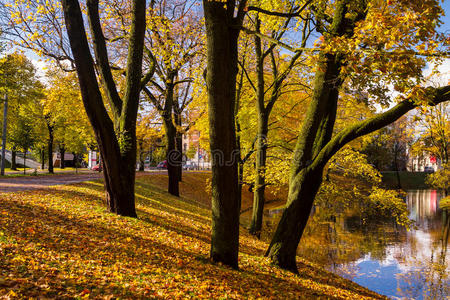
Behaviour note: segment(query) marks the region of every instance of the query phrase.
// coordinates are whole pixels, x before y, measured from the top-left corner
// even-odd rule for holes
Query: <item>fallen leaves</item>
[[[101,184],[94,182],[54,187],[50,190],[34,191],[0,195],[0,297],[13,298],[37,297],[58,298],[211,298],[225,299],[232,298],[346,298],[378,297],[377,295],[351,282],[331,274],[304,261],[300,267],[300,277],[271,266],[261,255],[266,247],[265,243],[254,239],[242,231],[241,235],[240,272],[209,262],[210,212],[206,205],[188,199],[172,197],[152,184],[152,176],[139,176],[136,190],[139,219],[123,218],[107,212],[102,204],[103,190]],[[190,181],[189,176],[185,176],[184,181]]]

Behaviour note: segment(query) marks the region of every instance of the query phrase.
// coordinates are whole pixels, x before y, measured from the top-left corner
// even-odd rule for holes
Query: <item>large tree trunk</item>
[[[266,255],[270,257],[273,263],[284,269],[297,273],[296,258],[296,253],[298,245],[308,220],[314,200],[322,181],[322,176],[323,168],[319,166],[317,169],[306,169],[290,185],[289,194],[287,204],[278,225]]]
[[[319,62],[314,83],[314,93],[296,145],[291,170],[288,200],[283,214],[266,254],[270,257],[273,263],[293,272],[297,272],[295,260],[297,247],[307,223],[314,200],[322,181],[322,174],[326,161],[319,161],[316,157],[320,150],[331,138],[335,120],[339,88],[343,80],[339,79],[340,67],[339,57],[330,54],[320,54]],[[312,163],[314,159],[318,160],[313,165]]]
[[[141,86],[143,49],[145,32],[145,25],[146,1],[133,0],[131,10],[131,25],[128,43],[128,52],[126,72],[126,83],[122,100],[119,95],[111,71],[104,37],[99,16],[97,0],[90,0],[86,2],[93,46],[106,96],[110,103],[114,118],[114,123],[109,116],[104,104],[98,83],[94,64],[87,38],[80,6],[77,0],[63,0],[64,17],[71,48],[73,54],[81,91],[84,107],[94,131],[102,159],[107,204],[110,211],[123,216],[136,217],[134,188],[135,182],[136,148],[136,122]]]
[[[251,224],[250,229],[250,233],[258,237],[259,238],[261,233],[262,227],[263,215],[265,199],[265,191],[266,183],[265,179],[266,169],[267,145],[268,123],[266,115],[260,115],[258,121],[258,132],[256,150],[255,178],[254,195]]]
[[[168,191],[170,194],[179,197],[179,178],[178,180],[179,175],[178,171],[179,157],[179,152],[176,148],[176,129],[172,122],[172,118],[164,118],[164,122],[166,137],[166,155],[168,175]]]
[[[182,180],[182,173],[183,157],[182,132],[181,134],[178,130],[176,133],[175,141],[176,149],[178,153],[176,167],[177,177],[177,179],[180,183]],[[176,125],[180,125],[181,127],[181,123]]]
[[[168,184],[168,191],[170,194],[179,197],[179,172],[178,168],[181,167],[180,162],[180,158],[181,154],[177,148],[176,137],[177,139],[177,128],[175,127],[175,123],[172,116],[174,104],[174,87],[175,89],[174,80],[176,77],[176,71],[169,71],[168,74],[166,84],[165,82],[166,87],[165,102],[163,114],[163,120],[166,136],[166,149],[167,151],[166,156],[169,181]]]
[[[207,34],[207,72],[206,77],[209,105],[210,141],[212,160],[212,234],[210,255],[213,261],[222,263],[237,268],[238,264],[239,228],[240,197],[239,192],[238,167],[239,154],[236,144],[235,117],[234,113],[236,92],[237,60],[237,44],[239,33],[239,27],[242,23],[245,1],[240,1],[240,7],[236,13],[235,1],[228,1],[226,5],[222,2],[203,0]]]
[[[262,52],[262,45],[260,37],[256,35],[255,38],[256,70],[257,76],[256,103],[258,118],[258,128],[256,146],[256,155],[254,197],[252,213],[252,218],[249,232],[259,238],[261,233],[265,196],[265,169],[267,144],[268,122],[268,118],[265,107],[265,92],[264,69],[264,58]],[[256,31],[259,32],[261,22],[259,18],[256,21]]]
[[[11,152],[11,170],[17,170],[17,166],[16,159],[17,153],[15,149],[13,148]]]
[[[331,156],[319,155],[325,146],[330,142],[333,132],[337,111],[338,93],[344,79],[340,77],[342,56],[338,53],[319,53],[314,83],[313,95],[304,121],[302,125],[295,149],[291,169],[288,199],[284,212],[266,254],[274,264],[291,271],[297,272],[296,261],[296,251],[309,217],[314,200],[322,181],[323,172],[325,165]],[[329,29],[330,36],[341,36],[352,33],[354,25],[357,19],[363,17],[364,13],[355,15],[353,21],[346,19],[348,8],[348,1],[337,1],[332,23]]]

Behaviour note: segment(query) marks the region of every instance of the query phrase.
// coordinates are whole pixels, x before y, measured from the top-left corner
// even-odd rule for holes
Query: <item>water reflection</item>
[[[306,228],[299,250],[299,254],[326,267],[333,272],[350,279],[370,289],[395,299],[446,299],[450,295],[448,233],[444,228],[449,226],[449,212],[441,210],[439,206],[439,200],[444,196],[437,190],[412,190],[407,192],[406,200],[410,213],[410,218],[415,221],[416,227],[410,231],[398,226],[391,220],[384,218],[375,222],[367,223],[362,220],[359,214],[355,213],[359,208],[335,211],[330,214],[325,214],[320,209],[316,210]],[[269,239],[279,219],[281,210],[268,210],[265,216],[265,229],[263,233],[263,238]]]

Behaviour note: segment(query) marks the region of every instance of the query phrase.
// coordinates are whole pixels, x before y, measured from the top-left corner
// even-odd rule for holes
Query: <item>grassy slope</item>
[[[85,297],[110,299],[114,297],[131,298],[252,298],[310,299],[321,298],[360,299],[380,296],[349,281],[332,274],[299,258],[299,277],[271,266],[262,256],[267,245],[249,236],[245,231],[241,230],[240,262],[240,272],[221,265],[213,264],[208,260],[210,229],[209,197],[204,191],[206,175],[190,174],[185,176],[181,188],[184,198],[179,199],[168,195],[162,187],[166,185],[164,176],[138,176],[136,189],[139,219],[124,218],[106,212],[102,203],[103,189],[99,181],[66,186],[58,186],[50,189],[9,194],[0,194],[0,297],[6,295],[12,298],[34,297],[81,298]]]

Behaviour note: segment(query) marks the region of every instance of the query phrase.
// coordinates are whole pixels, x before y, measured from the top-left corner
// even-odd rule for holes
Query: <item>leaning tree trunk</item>
[[[17,165],[16,161],[17,153],[15,149],[13,148],[11,152],[11,170],[17,170]]]
[[[287,204],[279,223],[268,250],[266,254],[271,258],[272,262],[284,269],[297,273],[296,258],[296,252],[302,235],[305,228],[317,193],[321,184],[322,180],[323,167],[319,166],[315,169],[309,168],[304,170],[301,175],[292,182],[289,189],[289,194]]]
[[[331,139],[336,115],[339,88],[343,80],[339,79],[340,69],[340,60],[336,55],[328,54],[321,54],[319,58],[319,65],[317,69],[314,84],[314,93],[299,135],[294,154],[291,170],[288,199],[284,212],[266,254],[270,257],[273,263],[292,272],[297,272],[296,261],[296,250],[308,220],[315,197],[322,181],[322,176],[326,161],[320,161],[315,158],[324,145]]]
[[[318,57],[312,98],[298,137],[291,166],[288,200],[283,214],[266,254],[274,264],[293,272],[297,272],[296,259],[296,251],[309,217],[314,200],[322,182],[323,170],[330,156],[319,155],[323,149],[331,141],[337,112],[337,103],[339,96],[339,90],[344,79],[340,77],[342,56],[338,53],[329,53],[321,52]],[[353,15],[351,20],[346,18],[349,4],[347,0],[336,1],[336,6],[332,22],[329,29],[329,36],[342,36],[351,34],[357,20],[364,17],[364,8],[360,13]]]
[[[239,191],[238,168],[239,153],[236,144],[235,117],[234,113],[236,92],[237,60],[237,44],[239,33],[239,28],[242,23],[245,1],[241,1],[239,11],[235,10],[235,1],[228,1],[226,6],[222,2],[203,0],[205,14],[207,37],[207,68],[206,77],[209,106],[210,145],[212,160],[212,234],[210,255],[213,261],[222,263],[237,268],[238,264],[240,198]]]
[[[146,1],[133,0],[131,7],[131,26],[128,37],[128,53],[126,71],[126,82],[122,99],[119,94],[113,78],[108,58],[105,39],[102,30],[98,8],[99,0],[86,0],[87,14],[91,31],[92,44],[97,61],[95,66],[87,39],[81,9],[78,0],[62,0],[66,28],[75,63],[83,102],[88,117],[93,128],[102,158],[106,200],[109,210],[119,215],[125,216],[136,217],[134,188],[135,184],[136,144],[136,123],[140,90],[145,83],[141,82],[142,74],[142,63],[145,32],[145,25]],[[109,101],[114,121],[109,116],[104,104],[97,79],[96,68],[100,73],[101,81],[105,90],[105,96]]]

